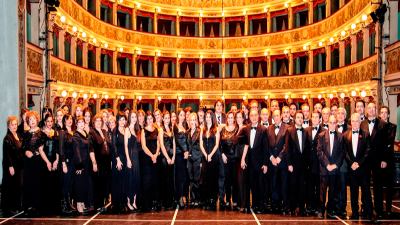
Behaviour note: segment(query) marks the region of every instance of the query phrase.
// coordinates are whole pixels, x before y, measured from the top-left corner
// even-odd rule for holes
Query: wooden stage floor
[[[234,211],[207,211],[199,209],[186,209],[180,210],[176,210],[157,212],[159,213],[138,213],[114,215],[104,214],[97,214],[85,217],[84,216],[71,218],[59,217],[25,218],[21,215],[17,215],[7,218],[0,218],[0,224],[15,225],[29,225],[33,224],[50,225],[61,225],[65,224],[72,225],[123,225],[127,224],[144,225],[171,225],[169,224],[182,225],[206,224],[213,225],[237,225],[241,224],[245,225],[276,224],[282,225],[289,224],[307,225],[318,224],[346,225],[357,224],[373,224],[369,221],[355,220],[343,220],[339,218],[333,219],[319,219],[316,217],[307,217],[285,216],[270,214],[244,214]],[[381,224],[400,224],[400,217],[393,219],[386,219],[374,222]],[[400,200],[393,201],[393,212],[400,213]],[[348,202],[348,208],[350,207]]]

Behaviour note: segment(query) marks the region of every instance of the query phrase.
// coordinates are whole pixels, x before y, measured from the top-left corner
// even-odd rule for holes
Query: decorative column
[[[176,77],[179,78],[180,76],[180,59],[178,56],[176,59],[176,69],[175,67],[176,71]]]
[[[291,5],[288,9],[288,29],[292,29],[293,27],[293,11]]]
[[[357,60],[357,35],[353,34],[350,36],[351,40],[351,63],[355,63]]]
[[[154,57],[153,69],[154,73],[154,77],[158,77],[158,61],[159,59],[157,55]]]
[[[99,113],[100,112],[101,104],[101,99],[95,99],[96,101],[96,113]]]
[[[330,108],[331,106],[331,99],[328,97],[325,98],[326,106],[326,107]]]
[[[133,107],[132,105],[133,110],[137,111],[137,104],[138,102],[136,98],[134,99],[133,100]],[[135,97],[136,97],[136,96],[135,95]]]
[[[179,36],[180,36],[180,17],[178,14],[176,17],[176,35]]]
[[[101,69],[101,59],[100,61],[101,55],[101,48],[97,47],[96,47],[95,51],[96,59],[96,71],[100,71]]]
[[[362,31],[363,33],[363,58],[367,58],[369,55],[369,47],[370,49],[369,40],[369,29],[367,26],[365,29],[364,27]]]
[[[59,40],[58,38],[59,46],[58,44],[59,48],[59,53],[58,57],[63,60],[65,60],[65,46],[64,48],[65,40],[65,30],[60,30],[59,33]]]
[[[71,59],[71,63],[76,65],[76,54],[77,42],[77,38],[76,36],[72,36],[71,38],[70,53]]]
[[[88,44],[87,42],[83,42],[82,45],[82,65],[84,68],[88,68]]]
[[[135,7],[132,11],[132,26],[133,30],[137,30],[137,22],[136,24],[137,16],[137,11]]]
[[[95,0],[95,4],[96,16],[99,20],[100,18],[100,12],[101,4],[100,0]]]
[[[313,2],[311,1],[309,1],[308,6],[308,17],[309,21],[308,19],[309,24],[312,24],[313,22],[314,15],[314,11]]]
[[[158,32],[158,16],[157,9],[154,14],[154,33],[157,34]]]
[[[199,60],[199,78],[203,78],[203,61],[201,57]]]
[[[225,25],[226,27],[225,21],[225,17],[222,17],[221,30],[222,28],[221,36],[224,37],[225,37]]]
[[[343,7],[345,4],[345,0],[339,0],[339,8]]]
[[[199,37],[203,37],[203,19],[201,16],[199,19],[199,29],[198,27],[199,31]]]
[[[154,110],[157,109],[158,109],[158,105],[159,103],[157,97],[158,96],[155,96],[154,103]]]
[[[82,5],[85,10],[88,10],[88,0],[82,0]]]
[[[137,63],[137,54],[135,53],[133,54],[132,65],[132,71],[133,75],[132,73],[133,76],[137,76],[137,67],[136,69]]]
[[[117,3],[115,2],[113,3],[112,4],[112,21],[114,26],[117,26],[118,22],[117,15]]]
[[[308,73],[313,73],[314,63],[314,58],[313,51],[311,50],[309,50],[307,54],[308,54]]]
[[[289,75],[293,75],[293,55],[292,53],[288,53],[288,57],[289,69]]]
[[[244,33],[245,36],[248,35],[249,31],[249,27],[248,16],[246,12],[245,16],[245,20]]]
[[[332,1],[329,0],[325,1],[326,13],[326,18],[330,16],[331,14],[331,2]]]
[[[345,64],[345,41],[343,40],[341,41],[339,41],[339,67],[343,67]]]
[[[249,75],[249,68],[248,70],[249,66],[249,61],[247,56],[245,57],[244,72],[244,76],[246,79]]]
[[[310,112],[313,112],[313,109],[314,105],[312,96],[310,95],[308,99],[308,103],[310,110]]]
[[[118,65],[117,61],[118,51],[116,50],[112,52],[112,56],[113,74],[118,74]]]
[[[272,23],[271,14],[268,10],[267,17],[267,33],[271,33],[272,29]]]
[[[114,100],[113,98],[113,108],[112,108],[115,116],[116,115],[118,114],[118,102],[119,100],[116,95]]]
[[[271,71],[272,67],[271,63],[272,61],[271,60],[271,56],[267,56],[267,77],[270,77],[271,76],[271,72],[273,71]]]
[[[332,70],[331,69],[331,48],[330,46],[326,46],[325,48],[326,56],[326,71]]]

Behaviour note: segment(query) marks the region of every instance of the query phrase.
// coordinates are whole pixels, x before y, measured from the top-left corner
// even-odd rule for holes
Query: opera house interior
[[[0,112],[0,132],[4,149],[1,154],[3,179],[1,205],[16,203],[15,208],[8,208],[0,219],[0,224],[203,224],[321,223],[352,224],[372,220],[392,224],[400,223],[400,162],[400,111],[400,5],[398,0],[1,0],[0,5],[0,72],[1,76],[0,95],[4,97]],[[319,126],[326,126],[327,143],[337,147],[336,140],[328,140],[331,120],[339,121],[338,111],[345,111],[344,118],[355,134],[358,122],[361,130],[375,122],[372,110],[378,119],[394,126],[393,135],[389,135],[390,126],[370,132],[367,139],[369,153],[367,166],[373,175],[366,181],[351,173],[353,156],[343,147],[343,160],[350,171],[344,175],[336,169],[338,176],[318,174],[317,200],[312,202],[307,169],[301,175],[293,176],[291,141],[292,127],[296,141],[297,116],[301,114],[300,130],[307,137],[306,118],[310,118],[310,143],[298,145],[301,153],[305,145],[310,146],[310,156],[315,149],[316,170],[335,154],[325,157],[320,142],[314,150],[311,120],[315,113],[320,114]],[[95,140],[98,115],[104,126],[114,120],[114,129],[108,126],[104,131],[110,138],[109,179],[95,174],[104,171],[101,157],[90,147],[82,153],[84,139],[91,146]],[[250,178],[238,178],[240,171],[254,166],[257,152],[252,129],[262,123],[263,111],[270,120],[265,129],[265,157],[263,168],[242,176]],[[21,134],[15,134],[11,142],[21,139],[22,153],[20,176],[22,184],[13,180],[14,166],[5,143],[15,147],[6,136],[13,132],[13,114],[21,127]],[[88,124],[86,135],[73,134],[71,147],[82,155],[67,156],[60,137],[67,137],[68,115],[72,116],[74,130],[79,128],[80,120],[77,107]],[[231,141],[238,146],[243,143],[250,159],[243,157],[231,162],[225,151],[232,115],[236,138]],[[271,130],[278,129],[277,116],[285,122],[284,110],[293,107],[283,150],[270,139]],[[140,163],[140,171],[130,173],[136,162],[128,153],[130,146],[126,131],[119,148],[120,120],[124,120],[129,136],[136,138],[140,149],[136,160]],[[60,213],[46,210],[52,203],[46,195],[39,200],[34,191],[54,193],[42,184],[60,189],[56,208],[67,213],[67,217],[59,217]],[[159,166],[155,169],[147,164],[147,155],[152,156],[149,116],[159,134],[161,129],[164,136],[156,140],[158,159],[150,158]],[[198,169],[191,148],[191,121],[193,112],[201,136],[198,150],[200,155]],[[380,180],[374,168],[374,155],[379,158],[386,151],[391,151],[381,164],[388,162],[392,176]],[[33,151],[35,133],[30,120],[36,117],[41,127],[44,145]],[[167,143],[170,125],[165,125],[165,118],[171,116],[173,156],[168,157]],[[209,147],[209,135],[217,135],[216,166],[212,165],[214,153]],[[356,178],[363,194],[360,214],[354,211],[358,200],[358,187],[352,188]],[[249,128],[246,139],[237,118],[238,111]],[[67,180],[68,156],[73,161],[81,160],[70,169],[75,171]],[[182,129],[189,134],[183,148],[179,136]],[[216,124],[216,131],[208,130],[208,115]],[[52,142],[47,130],[55,131],[60,138]],[[49,161],[53,144],[57,156],[54,162]],[[331,188],[331,180],[324,182],[325,177],[340,179]],[[71,195],[66,194],[66,182],[72,182]],[[144,125],[130,121],[139,119],[143,111]],[[109,181],[109,190],[95,190]],[[131,186],[124,179],[138,176]],[[288,156],[274,156],[274,151],[286,152]],[[128,192],[137,186],[138,191],[131,198]],[[253,112],[261,115],[258,121],[252,121]],[[47,174],[47,169],[58,174],[56,179]],[[180,120],[182,110],[186,113],[185,124]],[[116,201],[123,192],[129,196],[123,200]],[[344,209],[338,206],[342,204],[342,187],[344,187]],[[53,127],[46,127],[51,113]],[[91,186],[85,193],[75,189]],[[343,129],[343,146],[346,146],[346,133]],[[173,164],[172,172],[162,163]],[[384,108],[390,116],[380,117]],[[384,193],[385,201],[379,199],[379,191]],[[99,134],[100,139],[107,145],[106,137]],[[279,169],[284,161],[289,169]],[[201,123],[199,110],[205,114]],[[248,184],[243,192],[241,182]],[[322,186],[329,185],[329,194]],[[363,110],[359,109],[358,102],[363,103]],[[122,186],[130,187],[123,190],[115,189]],[[390,194],[391,210],[387,204]],[[392,180],[390,185],[379,184]],[[12,189],[18,186],[21,194]],[[82,140],[76,145],[74,138]],[[86,160],[90,171],[86,173]],[[325,109],[330,111],[324,118]],[[68,214],[75,210],[74,217]],[[125,174],[119,174],[121,167]]]

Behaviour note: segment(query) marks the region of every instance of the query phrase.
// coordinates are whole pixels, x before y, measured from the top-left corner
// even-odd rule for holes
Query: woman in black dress
[[[23,162],[22,141],[21,135],[19,135],[17,131],[18,125],[18,121],[17,117],[13,116],[9,116],[7,120],[7,124],[8,128],[7,133],[3,140],[3,175],[1,193],[1,205],[3,213],[3,216],[7,216],[15,214],[21,209],[21,199],[22,177]]]
[[[201,186],[202,192],[202,196],[205,208],[206,209],[216,210],[216,201],[218,197],[218,186],[219,172],[220,152],[218,151],[219,147],[220,135],[216,125],[216,119],[214,114],[211,110],[207,110],[205,117],[205,125],[203,129],[201,129],[200,136],[200,149],[204,156],[202,163],[202,182]]]
[[[159,130],[159,140],[162,154],[161,161],[161,172],[160,176],[161,180],[160,186],[163,190],[162,201],[163,206],[167,209],[171,209],[173,206],[174,194],[173,196],[174,190],[174,175],[175,153],[176,148],[175,144],[175,140],[170,119],[170,114],[168,111],[164,111],[162,119],[162,125]]]
[[[130,111],[128,119],[128,126],[125,130],[125,150],[126,162],[127,169],[126,167],[127,177],[127,205],[130,210],[137,210],[137,206],[136,201],[140,188],[140,179],[139,150],[141,130],[139,126],[137,113],[134,111]]]
[[[63,115],[64,111],[60,108],[56,111],[55,120],[56,120],[55,123],[54,127],[56,131],[59,131],[63,129],[63,125],[62,121],[64,114]]]
[[[177,114],[178,118],[173,130],[175,139],[176,146],[175,163],[175,200],[179,201],[179,207],[182,208],[189,203],[189,199],[183,199],[184,194],[185,190],[185,184],[188,178],[187,163],[188,155],[189,155],[187,142],[186,127],[185,129],[186,123],[186,114],[182,109],[178,109]]]
[[[138,121],[140,129],[143,129],[145,126],[145,113],[144,111],[140,109],[140,110],[137,111]]]
[[[43,163],[42,177],[43,179],[42,185],[43,184],[42,192],[44,207],[44,212],[50,214],[54,214],[60,212],[60,204],[59,206],[60,198],[60,174],[58,169],[59,167],[59,132],[53,129],[54,123],[52,114],[46,114],[43,119],[44,123],[42,130],[45,135],[44,153],[52,165],[50,172]]]
[[[112,163],[112,176],[111,193],[112,207],[112,211],[116,213],[126,212],[127,195],[126,190],[127,179],[126,168],[125,142],[125,129],[127,121],[125,114],[119,114],[117,119],[118,125],[113,131],[112,141],[113,149],[111,157]]]
[[[29,111],[26,116],[26,120],[27,120],[30,127],[30,130],[24,133],[23,139],[23,143],[22,147],[25,155],[24,160],[24,173],[23,177],[24,185],[24,191],[23,200],[25,211],[29,216],[36,216],[40,212],[42,204],[42,198],[41,194],[42,182],[43,180],[41,176],[43,163],[45,163],[47,170],[50,171],[52,170],[52,164],[47,158],[43,150],[44,142],[45,144],[46,135],[42,132],[38,126],[39,121],[39,117],[38,113],[33,111]]]
[[[94,154],[92,146],[90,144],[89,136],[84,129],[85,125],[84,118],[80,116],[76,118],[77,125],[76,131],[72,137],[73,151],[73,159],[72,159],[74,166],[74,188],[75,200],[77,207],[78,212],[82,215],[89,213],[89,208],[93,203],[89,201],[94,198],[91,195],[92,193],[92,180],[90,176],[90,171],[97,172],[97,165]]]
[[[238,128],[235,139],[235,145],[238,157],[239,163],[237,166],[237,172],[238,194],[238,207],[240,211],[241,212],[246,213],[249,208],[249,196],[247,196],[247,190],[246,192],[248,182],[247,178],[247,171],[249,170],[245,170],[240,167],[240,161],[242,157],[244,149],[245,144],[245,140],[240,140],[238,135],[243,128],[246,127],[244,116],[244,114],[242,110],[240,110],[236,113],[235,117]],[[247,159],[246,162],[247,164]]]
[[[188,122],[189,126],[189,130],[187,132],[187,139],[189,155],[188,161],[187,166],[188,164],[188,171],[190,182],[189,188],[190,190],[190,200],[191,206],[195,207],[199,206],[200,202],[200,188],[199,190],[201,171],[201,164],[202,154],[200,150],[200,129],[198,126],[197,114],[192,112],[189,116],[189,120]]]
[[[94,208],[102,212],[106,209],[104,206],[108,204],[110,191],[111,187],[111,155],[110,153],[111,141],[108,136],[106,130],[102,129],[103,125],[102,114],[96,114],[93,119],[93,127],[90,131],[90,135],[91,141],[97,164],[97,168],[98,172],[93,174]]]
[[[26,117],[27,112],[29,112],[29,110],[24,108],[22,110],[21,108],[20,119],[20,125],[19,123],[18,128],[17,130],[18,134],[22,137],[26,131],[28,131],[30,128],[28,124],[28,120],[27,122]]]
[[[157,172],[157,159],[160,153],[160,145],[158,139],[158,130],[155,126],[154,122],[154,118],[150,111],[145,116],[146,125],[142,132],[141,137],[141,144],[143,150],[140,155],[140,169],[142,181],[142,206],[143,211],[154,210],[158,210],[156,203],[156,200],[159,199],[158,192],[158,180],[159,178]]]
[[[237,209],[237,196],[238,190],[237,175],[237,171],[239,163],[240,163],[234,142],[235,142],[235,138],[238,128],[235,121],[234,115],[235,114],[231,111],[227,113],[227,125],[222,128],[221,133],[221,143],[222,159],[224,166],[224,170],[225,180],[224,184],[225,190],[225,200],[226,202],[225,207],[229,209],[233,208]],[[231,203],[231,198],[232,200],[232,206]]]
[[[83,110],[83,114],[85,122],[85,127],[84,129],[89,135],[90,131],[90,130],[92,126],[91,122],[92,120],[92,114],[90,108],[86,108]]]
[[[73,153],[73,149],[72,138],[74,134],[74,121],[72,115],[68,114],[64,114],[62,121],[63,125],[63,129],[59,133],[59,150],[60,158],[62,166],[61,181],[61,189],[62,193],[61,208],[62,214],[67,215],[74,213],[74,207],[72,207],[73,191],[72,185],[74,168],[72,161],[74,152]]]

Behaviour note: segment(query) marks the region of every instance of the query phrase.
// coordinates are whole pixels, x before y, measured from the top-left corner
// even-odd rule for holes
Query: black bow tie
[[[313,127],[313,130],[318,130],[318,127]]]
[[[296,128],[297,131],[303,131],[303,128]]]
[[[279,126],[275,126],[275,129],[279,129],[281,127]]]
[[[333,134],[337,133],[335,132],[337,131],[331,131],[328,133]]]
[[[323,124],[323,127],[328,127],[328,124]]]
[[[357,129],[356,131],[352,131],[353,134],[358,134],[359,132]]]
[[[255,131],[257,127],[251,127],[251,131],[252,130],[254,129]]]
[[[264,122],[263,124],[264,126],[268,126],[270,124],[268,122]]]
[[[369,124],[377,122],[376,121],[376,119],[371,119],[373,120],[368,120],[368,122]]]
[[[340,124],[339,123],[338,128],[342,127],[343,129],[344,125],[345,124]]]
[[[302,123],[306,124],[309,124],[309,121],[305,121]]]

